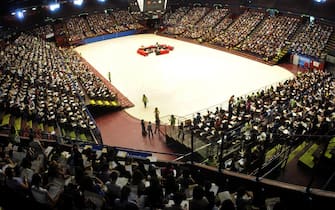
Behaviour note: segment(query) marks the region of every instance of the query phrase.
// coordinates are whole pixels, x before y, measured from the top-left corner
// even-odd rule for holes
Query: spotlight
[[[24,14],[23,11],[18,11],[16,14],[17,18],[19,19],[23,19],[24,18]]]
[[[83,4],[83,0],[73,0],[73,4],[77,6],[81,6]]]
[[[50,11],[55,11],[59,9],[60,8],[60,4],[56,2],[57,3],[53,3],[49,4],[49,7]]]

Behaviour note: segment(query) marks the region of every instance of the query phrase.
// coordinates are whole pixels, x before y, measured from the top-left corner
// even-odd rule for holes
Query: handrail
[[[217,107],[222,108],[224,107],[227,111],[228,107],[228,101],[230,100],[225,100],[220,103],[216,104],[206,108],[198,110],[198,111],[187,114],[183,116],[178,116],[178,119],[176,115],[176,118],[177,120],[184,119],[183,121],[190,119],[192,119],[196,113],[200,113],[201,114],[205,113],[210,110],[214,110]],[[286,81],[294,78],[294,76],[293,76],[289,79],[282,80],[271,84],[263,86],[259,88],[249,91],[244,94],[235,97],[240,97],[245,98],[252,93],[259,92],[257,91],[265,90],[278,85],[281,84]],[[170,119],[168,118],[172,115],[166,115],[162,117],[161,118],[162,126],[164,122],[169,122],[167,121],[162,119]]]

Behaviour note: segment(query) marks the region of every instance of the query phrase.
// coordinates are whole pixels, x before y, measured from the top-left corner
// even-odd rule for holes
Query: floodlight
[[[24,14],[23,11],[17,11],[16,15],[18,19],[23,19],[24,18]]]
[[[55,11],[59,9],[60,7],[60,3],[53,3],[49,4],[49,7],[50,11]]]
[[[77,6],[81,6],[83,4],[83,0],[73,0],[73,4]]]

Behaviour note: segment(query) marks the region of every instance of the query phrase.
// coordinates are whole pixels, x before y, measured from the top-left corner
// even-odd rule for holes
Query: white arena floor
[[[117,38],[85,45],[75,48],[93,67],[108,79],[108,72],[111,72],[111,83],[124,95],[136,105],[126,110],[128,113],[136,118],[154,122],[154,108],[159,107],[161,119],[168,115],[173,114],[177,116],[183,116],[218,105],[226,108],[226,102],[233,93],[236,97],[250,93],[293,77],[292,73],[278,66],[271,66],[238,56],[210,48],[152,34],[143,34]],[[173,46],[175,49],[168,54],[158,56],[153,53],[145,57],[136,53],[137,49],[141,46],[146,46],[155,45],[156,42]],[[142,94],[147,94],[149,101],[148,106],[145,110],[142,100]]]

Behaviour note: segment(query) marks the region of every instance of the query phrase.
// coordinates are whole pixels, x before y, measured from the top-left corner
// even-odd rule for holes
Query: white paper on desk
[[[48,146],[45,150],[44,152],[47,158],[49,156],[53,148],[52,146]]]
[[[51,198],[54,199],[63,191],[63,186],[54,184],[52,184],[51,186],[50,184],[48,191],[50,195]]]
[[[146,158],[150,160],[150,162],[157,162],[157,157],[153,156],[149,156]]]
[[[109,169],[111,170],[113,169],[118,165],[114,162],[116,161],[110,161],[109,164]]]
[[[102,151],[100,150],[96,150],[96,156],[97,154],[96,158],[99,159],[101,157],[102,153]]]
[[[156,171],[157,176],[160,177],[161,177],[161,168],[157,168]]]
[[[144,167],[147,172],[149,169],[149,164],[144,164]]]
[[[132,174],[132,165],[127,165],[126,164],[125,169]]]
[[[223,202],[223,201],[228,199],[232,200],[232,196],[230,192],[228,191],[224,191],[219,193],[218,192],[218,197],[221,202]]]
[[[189,201],[187,200],[183,200],[180,205],[181,206],[183,210],[189,210]]]
[[[128,178],[122,177],[118,177],[116,181],[117,182],[115,183],[121,187],[125,186],[128,182]]]
[[[210,190],[212,192],[214,192],[214,195],[218,195],[217,194],[219,187],[214,183],[212,183]]]

